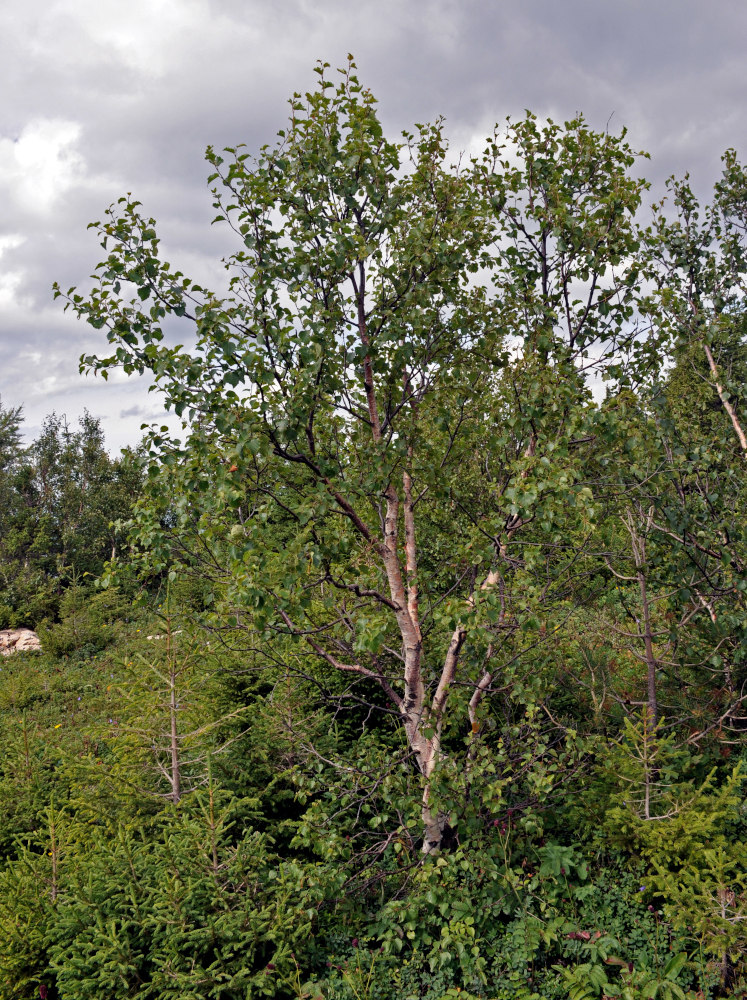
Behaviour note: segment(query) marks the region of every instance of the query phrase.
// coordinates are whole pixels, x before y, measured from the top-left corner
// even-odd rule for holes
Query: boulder
[[[0,630],[0,655],[8,656],[15,652],[32,651],[41,651],[41,643],[39,637],[34,631],[24,628],[14,629]]]

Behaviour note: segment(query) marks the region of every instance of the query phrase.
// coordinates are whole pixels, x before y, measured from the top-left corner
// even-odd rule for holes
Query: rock
[[[41,643],[39,637],[34,631],[24,628],[14,629],[0,630],[0,655],[8,656],[15,652],[32,651],[41,651]]]

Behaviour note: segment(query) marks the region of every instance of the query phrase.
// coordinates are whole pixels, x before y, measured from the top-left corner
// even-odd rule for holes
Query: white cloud
[[[0,258],[7,251],[15,248],[21,245],[25,242],[25,237],[17,233],[10,233],[8,234],[0,235]]]
[[[61,195],[74,185],[84,171],[84,160],[76,148],[81,132],[80,124],[69,121],[39,118],[28,122],[17,139],[0,138],[0,190],[5,189],[5,197],[29,211],[44,214],[50,210]]]
[[[24,238],[19,234],[5,234],[0,236],[0,310],[13,304],[16,300],[18,288],[22,280],[23,275],[22,271],[16,269],[8,270],[6,263],[2,262],[3,255],[24,244]]]
[[[0,273],[0,308],[6,307],[16,303],[18,289],[21,283],[22,277],[22,273],[17,271]]]

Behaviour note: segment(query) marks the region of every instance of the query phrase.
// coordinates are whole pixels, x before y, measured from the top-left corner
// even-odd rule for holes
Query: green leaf
[[[681,952],[674,955],[665,966],[663,974],[665,978],[672,980],[676,979],[677,976],[684,966],[687,960],[687,955],[685,952]]]

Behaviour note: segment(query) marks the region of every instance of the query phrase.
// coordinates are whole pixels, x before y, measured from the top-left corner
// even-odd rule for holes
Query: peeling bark
[[[730,401],[727,394],[724,389],[719,377],[719,372],[712,353],[708,344],[704,341],[703,345],[707,360],[714,380],[714,384],[724,409],[729,417],[739,441],[743,454],[747,457],[747,437],[740,423],[735,410]]]

